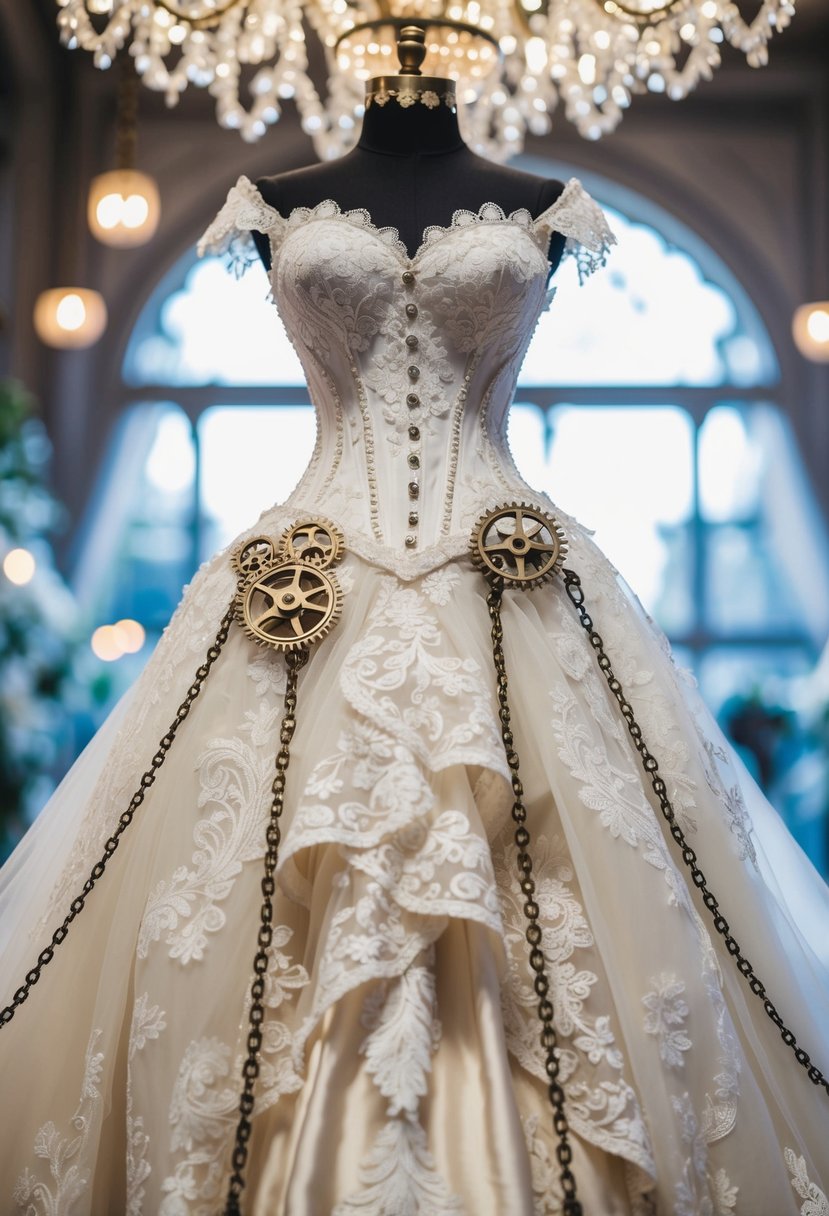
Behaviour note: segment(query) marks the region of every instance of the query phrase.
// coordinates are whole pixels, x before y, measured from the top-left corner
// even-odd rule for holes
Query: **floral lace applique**
[[[463,917],[484,923],[497,932],[501,931],[498,895],[494,885],[490,851],[486,839],[474,831],[467,816],[459,810],[442,811],[433,821],[418,819],[389,839],[370,849],[343,850],[351,865],[394,893],[394,898],[406,909],[425,915]]]
[[[829,1199],[823,1190],[809,1179],[805,1157],[797,1156],[791,1148],[785,1148],[784,1153],[784,1158],[791,1176],[791,1184],[798,1197],[804,1201],[800,1209],[800,1216],[829,1216]]]
[[[204,1037],[190,1043],[181,1062],[172,1095],[169,1116],[171,1131],[170,1147],[173,1154],[182,1149],[185,1155],[162,1185],[163,1198],[158,1216],[215,1216],[216,1204],[222,1194],[225,1180],[223,1161],[237,1119],[239,1098],[237,1075],[231,1071],[231,1049],[216,1037]]]
[[[448,762],[491,765],[503,750],[496,732],[490,690],[477,661],[443,652],[443,635],[425,597],[416,588],[400,586],[393,578],[384,581],[366,636],[352,647],[340,672],[340,686],[352,707],[371,721],[381,726],[436,772]]]
[[[447,565],[433,572],[424,578],[422,585],[422,590],[432,603],[441,606],[445,606],[451,602],[455,591],[460,581],[460,573],[456,567]]]
[[[425,951],[423,965],[414,963],[397,979],[378,986],[367,1001],[362,1022],[370,1032],[359,1049],[366,1059],[366,1068],[378,1090],[388,1100],[387,1115],[415,1117],[421,1099],[427,1091],[432,1055],[437,1049],[441,1034],[441,1026],[437,1013],[434,969],[435,953],[433,945]]]
[[[126,1163],[126,1184],[127,1216],[141,1216],[144,1202],[144,1184],[152,1171],[148,1156],[150,1138],[145,1129],[143,1116],[133,1114],[132,1064],[136,1054],[144,1049],[147,1043],[158,1038],[166,1026],[166,1015],[160,1007],[149,1003],[149,994],[145,991],[135,1002],[130,1033],[128,1053],[128,1069],[126,1095],[126,1124],[127,1140]]]
[[[571,177],[556,202],[533,221],[534,230],[548,245],[553,231],[558,232],[566,237],[564,256],[575,258],[580,282],[584,282],[587,277],[605,264],[611,248],[617,242],[601,209],[587,193],[577,179]]]
[[[41,1180],[27,1167],[18,1179],[12,1192],[18,1210],[29,1216],[69,1216],[89,1189],[93,1163],[87,1158],[87,1149],[92,1148],[92,1135],[102,1115],[103,1105],[100,1087],[103,1068],[104,1054],[95,1050],[103,1032],[97,1028],[91,1034],[86,1051],[80,1101],[71,1119],[72,1131],[62,1136],[53,1121],[46,1122],[37,1133],[34,1144],[34,1155],[48,1164],[49,1181]]]
[[[393,1213],[402,1216],[418,1216],[422,1213],[432,1216],[464,1216],[465,1210],[459,1197],[452,1195],[437,1170],[423,1130],[418,1124],[404,1119],[395,1119],[385,1124],[379,1133],[370,1152],[360,1164],[361,1191],[337,1204],[331,1216],[374,1216],[378,1213]]]
[[[595,942],[581,906],[569,885],[575,879],[561,838],[549,839],[542,834],[532,844],[542,938],[560,1042],[560,1076],[566,1090],[568,1118],[576,1133],[606,1151],[619,1154],[653,1177],[656,1173],[648,1135],[633,1087],[624,1078],[625,1064],[607,1014],[595,1011],[592,990],[599,982],[595,972],[576,966],[572,960],[577,951],[594,948]],[[523,1067],[542,1082],[547,1078],[538,1039],[537,1000],[526,955],[524,901],[515,871],[511,830],[501,833],[493,849],[508,961],[508,979],[502,989],[502,1007],[507,1045]]]
[[[707,1141],[698,1121],[689,1095],[685,1093],[682,1097],[672,1096],[672,1105],[678,1120],[683,1146],[688,1153],[682,1176],[675,1186],[674,1216],[730,1216],[736,1206],[738,1188],[732,1185],[724,1168],[709,1172]]]
[[[291,1029],[296,1011],[287,1011],[284,1022],[273,1016],[272,1012],[266,1017],[263,1026],[263,1039],[257,1093],[257,1113],[261,1114],[277,1102],[282,1095],[294,1093],[303,1087],[303,1079],[298,1071],[294,1039]],[[276,924],[274,928],[268,959],[263,1002],[266,1012],[280,1009],[311,982],[306,966],[296,961],[285,950],[295,933],[291,926]],[[250,993],[248,989],[241,1022],[247,1025],[250,1007]],[[243,1066],[241,1055],[235,1061],[232,1075],[241,1076]]]
[[[195,847],[190,866],[179,866],[168,879],[159,880],[148,899],[136,948],[139,959],[147,956],[151,943],[164,938],[170,956],[185,965],[203,959],[210,935],[220,932],[227,920],[220,904],[228,897],[244,863],[264,856],[264,828],[270,800],[270,788],[273,778],[273,759],[264,744],[274,736],[282,710],[280,705],[261,698],[255,711],[247,711],[237,736],[212,740],[197,761],[201,782],[198,806],[209,808],[209,815],[198,820],[192,832]],[[271,689],[279,685],[276,664],[265,665],[259,658],[252,674],[260,689],[267,680]]]
[[[645,1032],[657,1038],[661,1060],[666,1067],[682,1069],[684,1065],[684,1054],[693,1046],[684,1028],[689,1011],[687,1003],[684,999],[685,984],[672,974],[663,972],[652,980],[652,989],[641,1000],[647,1011],[644,1020]]]
[[[438,1171],[417,1116],[420,1100],[426,1093],[432,1057],[442,1034],[435,1001],[434,950],[431,946],[395,980],[379,986],[367,996],[362,1022],[370,1030],[359,1051],[366,1057],[366,1070],[387,1102],[387,1119],[359,1167],[361,1189],[337,1205],[332,1216],[349,1216],[353,1213],[396,1213],[400,1216],[414,1216],[428,1212],[432,1216],[461,1216],[464,1210],[460,1199],[452,1194]]]

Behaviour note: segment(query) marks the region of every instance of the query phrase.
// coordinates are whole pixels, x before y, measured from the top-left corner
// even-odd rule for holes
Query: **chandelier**
[[[790,24],[796,0],[740,0],[756,10],[747,21],[733,0],[59,0],[58,22],[64,44],[93,52],[97,66],[106,68],[127,44],[142,81],[174,105],[189,85],[206,88],[215,99],[218,123],[255,142],[279,116],[285,100],[292,99],[321,159],[342,155],[355,142],[363,109],[365,80],[396,70],[395,47],[399,25],[414,22],[427,29],[424,73],[455,79],[463,134],[472,148],[500,160],[521,151],[526,133],[545,135],[555,112],[560,109],[584,137],[594,140],[615,129],[634,95],[649,91],[680,100],[717,68],[726,42],[743,53],[752,67],[765,65],[770,35]],[[324,57],[328,77],[326,94],[321,98],[309,72],[309,53],[313,61]]]

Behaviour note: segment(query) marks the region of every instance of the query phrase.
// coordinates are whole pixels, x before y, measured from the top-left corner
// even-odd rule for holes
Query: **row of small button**
[[[417,450],[410,450],[407,457],[407,463],[410,470],[419,470],[421,465],[420,454]],[[420,487],[418,479],[411,479],[408,484],[409,499],[415,502],[419,500]],[[419,426],[413,422],[408,427],[408,438],[413,445],[419,443],[421,435]],[[405,343],[408,350],[414,352],[418,350],[420,345],[418,336],[410,333],[405,337]],[[414,391],[407,393],[406,404],[411,411],[420,407],[420,398]],[[414,385],[420,377],[420,368],[415,364],[410,364],[407,369],[408,378]],[[419,524],[419,513],[415,508],[408,511],[408,526],[414,530]],[[412,322],[418,315],[417,305],[410,301],[405,306],[406,317]],[[411,288],[416,282],[414,272],[406,270],[402,275],[403,286]],[[415,532],[409,532],[405,538],[405,547],[414,548],[417,544],[417,536]]]

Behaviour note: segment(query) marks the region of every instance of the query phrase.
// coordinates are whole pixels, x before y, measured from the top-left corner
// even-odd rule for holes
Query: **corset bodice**
[[[456,212],[450,226],[428,228],[413,258],[392,228],[375,227],[366,211],[342,212],[333,201],[295,210],[286,219],[267,205],[247,178],[241,178],[200,244],[200,251],[229,250],[238,264],[252,261],[251,230],[263,231],[270,240],[272,296],[302,362],[317,415],[317,442],[312,460],[294,494],[297,501],[333,518],[352,534],[413,560],[468,532],[482,510],[505,497],[533,496],[511,461],[506,436],[507,416],[520,366],[538,320],[549,300],[547,251],[553,230],[567,236],[565,251],[578,257],[580,278],[603,261],[612,237],[600,209],[573,178],[555,204],[535,220],[525,209],[508,214],[488,203],[477,212]]]

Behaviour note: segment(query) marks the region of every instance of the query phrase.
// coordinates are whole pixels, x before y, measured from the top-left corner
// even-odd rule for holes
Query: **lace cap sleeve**
[[[553,232],[560,232],[566,239],[563,257],[575,257],[580,283],[584,282],[594,271],[606,264],[607,257],[616,239],[600,207],[584,189],[578,179],[571,177],[557,200],[533,222],[535,229],[547,246]]]
[[[287,221],[273,208],[266,203],[253,183],[245,176],[241,176],[228,193],[225,203],[197,243],[198,256],[227,254],[230,267],[239,278],[259,257],[250,232],[257,231],[268,236],[273,253],[281,240]]]

